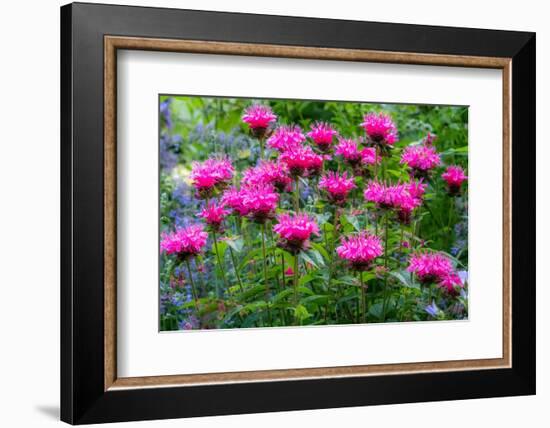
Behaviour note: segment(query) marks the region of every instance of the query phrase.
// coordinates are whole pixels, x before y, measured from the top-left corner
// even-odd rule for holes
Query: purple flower
[[[436,306],[435,301],[432,301],[432,303],[424,308],[424,309],[427,313],[433,317],[437,317],[437,316],[439,312],[439,308]]]

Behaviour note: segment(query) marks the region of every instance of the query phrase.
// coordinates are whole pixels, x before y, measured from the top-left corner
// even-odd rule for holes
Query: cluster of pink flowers
[[[345,202],[350,191],[356,187],[354,177],[348,177],[347,172],[345,172],[341,175],[331,171],[321,177],[318,185],[320,189],[324,189],[328,196],[329,201],[337,205],[341,205]]]
[[[370,140],[376,144],[393,146],[398,140],[398,133],[397,128],[391,117],[384,113],[378,113],[371,112],[364,116],[364,120],[361,124]]]
[[[230,214],[230,210],[226,209],[224,204],[211,203],[199,212],[198,216],[204,219],[207,224],[215,231],[219,231],[221,229],[221,225],[225,217]]]
[[[317,175],[322,169],[324,159],[322,155],[316,154],[310,146],[300,145],[286,149],[279,155],[279,161],[286,165],[292,177]]]
[[[186,227],[180,228],[173,232],[169,233],[162,233],[161,238],[160,247],[161,251],[169,255],[174,254],[183,260],[190,257],[195,256],[201,252],[206,243],[208,236],[207,232],[204,231],[203,225],[198,224],[194,224]]]
[[[358,234],[343,238],[340,246],[335,249],[339,257],[347,261],[353,269],[360,271],[364,271],[370,268],[374,259],[382,255],[383,249],[380,238],[367,232],[362,232]]]
[[[309,240],[312,234],[318,234],[319,230],[318,226],[315,220],[306,213],[300,213],[292,215],[284,213],[277,216],[278,223],[273,227],[273,231],[277,233],[280,238],[277,245],[293,254],[306,249],[309,247]]]
[[[375,181],[370,181],[367,185],[364,194],[365,200],[369,202],[374,202],[380,209],[396,209],[400,221],[406,224],[410,222],[410,217],[414,209],[418,207],[422,204],[422,198],[425,191],[426,185],[419,181],[412,181],[408,183],[400,183],[393,185],[388,185]]]
[[[274,218],[279,199],[279,195],[275,191],[272,185],[256,185],[252,186],[244,186],[239,190],[232,188],[227,190],[222,197],[222,203],[234,210],[239,216],[246,216],[259,223],[264,223],[266,220]]]
[[[234,168],[230,161],[224,158],[222,159],[210,158],[203,162],[193,162],[190,178],[197,191],[197,196],[200,198],[207,198],[213,195],[215,190],[223,190],[232,179],[234,172]]]
[[[242,182],[244,186],[272,185],[279,191],[290,191],[292,183],[287,165],[281,162],[261,161],[259,165],[248,169],[244,171]]]
[[[462,183],[468,178],[465,174],[463,170],[460,166],[453,165],[448,167],[441,177],[446,181],[449,193],[452,195],[459,195]]]
[[[243,122],[247,123],[249,126],[253,135],[258,138],[262,138],[266,135],[266,131],[270,126],[273,123],[277,120],[277,116],[273,113],[270,107],[256,104],[257,105],[253,105],[246,109],[244,114],[242,117]]]
[[[413,175],[417,177],[425,176],[430,170],[440,165],[441,163],[441,159],[434,146],[426,144],[422,144],[418,145],[412,145],[405,148],[401,158],[400,163],[405,164],[413,171]]]
[[[307,134],[319,148],[322,152],[328,152],[330,149],[334,138],[339,134],[331,125],[324,122],[318,122],[313,124],[310,131]]]
[[[267,146],[276,150],[282,152],[299,147],[301,147],[301,145],[306,139],[299,126],[295,125],[288,126],[282,126],[278,127],[268,139],[267,142]]]
[[[462,286],[462,281],[460,277],[454,270],[452,263],[447,257],[440,253],[434,252],[421,252],[411,256],[409,260],[409,265],[407,268],[408,272],[414,273],[421,283],[427,284],[436,283],[452,294],[457,286]]]
[[[349,139],[341,138],[338,143],[335,150],[335,154],[341,156],[353,169],[355,175],[361,175],[367,171],[361,167],[366,167],[380,163],[381,159],[377,154],[375,148],[371,147],[359,148],[359,144],[353,139]]]

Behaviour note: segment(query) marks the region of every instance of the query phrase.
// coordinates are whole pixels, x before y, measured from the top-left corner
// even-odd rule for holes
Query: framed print
[[[62,236],[61,351],[62,420],[75,424],[535,394],[535,191],[535,35],[531,33],[85,4],[61,7],[62,99]]]

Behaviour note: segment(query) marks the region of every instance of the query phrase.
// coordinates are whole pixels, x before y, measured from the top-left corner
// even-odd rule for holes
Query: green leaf
[[[358,219],[356,216],[346,215],[344,216],[348,223],[351,224],[356,231],[360,231],[361,230]]]
[[[238,237],[240,238],[229,238],[225,240],[225,241],[234,251],[238,253],[242,252],[244,246],[244,242],[242,238]]]

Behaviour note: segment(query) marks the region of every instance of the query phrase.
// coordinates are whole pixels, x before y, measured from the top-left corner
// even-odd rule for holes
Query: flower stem
[[[298,290],[299,266],[299,253],[296,253],[294,257],[294,306],[296,307],[298,303]]]
[[[271,324],[271,317],[269,303],[269,292],[270,290],[268,282],[267,267],[266,253],[265,236],[266,233],[265,228],[265,223],[263,223],[261,232],[262,240],[263,267],[265,287],[266,287],[265,297],[267,305],[267,310],[268,314],[269,324]]]
[[[244,290],[244,288],[240,277],[235,259],[235,257],[232,249],[229,245],[229,249],[232,262],[235,274],[239,284],[240,290],[242,293]]]
[[[389,227],[388,226],[389,212],[387,212],[385,220],[385,240],[384,261],[384,265],[385,269],[384,276],[383,304],[382,313],[382,321],[385,321],[386,317],[387,296],[388,274],[388,245],[389,241],[388,236],[388,231]]]
[[[366,323],[367,306],[366,295],[366,291],[363,279],[363,272],[361,271],[359,272],[361,291],[361,296],[362,316],[362,323]]]
[[[190,264],[188,259],[185,260],[188,272],[189,280],[191,284],[192,291],[195,303],[195,307],[197,311],[197,315],[198,313],[198,297],[193,278],[192,276]]]
[[[298,175],[295,179],[295,183],[294,200],[294,204],[295,212],[298,213],[299,209],[300,196],[299,189],[299,178]]]
[[[225,274],[225,270],[224,270],[219,251],[218,246],[217,240],[217,236],[216,232],[213,232],[214,245],[218,263],[222,277],[225,288],[228,289],[228,283]],[[219,292],[218,291],[218,297],[221,297],[219,296]]]

